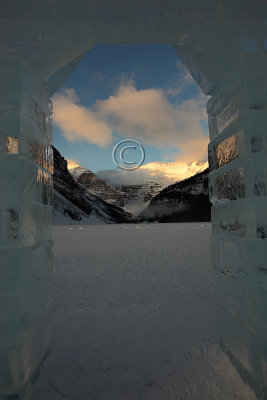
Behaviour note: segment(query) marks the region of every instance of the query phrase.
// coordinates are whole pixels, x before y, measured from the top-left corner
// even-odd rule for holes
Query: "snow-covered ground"
[[[39,381],[28,395],[26,400],[142,400],[256,400],[254,394],[243,382],[225,355],[219,350],[215,332],[215,314],[219,312],[214,303],[214,276],[210,266],[209,249],[210,224],[206,223],[164,224],[61,226],[54,227],[55,253],[54,295],[55,311],[55,341],[53,351],[43,368]]]

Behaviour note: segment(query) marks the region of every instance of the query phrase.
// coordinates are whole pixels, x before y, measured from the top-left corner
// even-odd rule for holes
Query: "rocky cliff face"
[[[157,195],[153,198],[146,209],[141,213],[140,218],[141,221],[148,220],[148,221],[171,222],[189,222],[210,221],[210,206],[208,190],[208,176],[209,170],[207,169],[202,172],[195,175],[183,181],[178,182],[165,188]]]
[[[135,183],[128,185],[115,185],[115,189],[116,189],[124,194],[127,200],[127,201],[136,200],[141,200],[144,202],[150,201],[154,197],[161,191],[162,187],[163,186],[159,183],[155,182],[151,181],[153,182],[141,183]]]
[[[78,177],[76,181],[86,187],[89,192],[97,196],[107,202],[111,204],[118,205],[116,206],[122,207],[126,204],[127,200],[126,198],[126,194],[121,192],[114,189],[110,186],[103,180],[99,178],[90,170],[86,170],[80,175]]]
[[[67,162],[61,155],[57,149],[53,147],[54,159],[54,172],[53,176],[54,180],[54,206],[55,214],[59,214],[68,216],[72,219],[80,220],[87,219],[92,216],[93,216],[104,222],[113,223],[127,223],[132,222],[132,217],[131,215],[115,205],[109,204],[98,197],[88,192],[87,188],[74,180],[67,167]]]

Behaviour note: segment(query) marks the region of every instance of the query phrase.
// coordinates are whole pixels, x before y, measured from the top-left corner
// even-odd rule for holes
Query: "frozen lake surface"
[[[43,368],[39,381],[28,395],[27,400],[133,400],[251,400],[256,398],[252,391],[244,384],[228,359],[219,349],[215,332],[215,316],[219,311],[214,303],[214,276],[210,266],[209,245],[210,223],[192,223],[187,224],[96,225],[76,226],[58,226],[54,228],[55,254],[55,270],[53,287],[55,314],[55,341],[53,351]]]

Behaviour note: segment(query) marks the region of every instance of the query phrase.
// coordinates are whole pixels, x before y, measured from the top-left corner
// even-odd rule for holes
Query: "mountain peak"
[[[67,161],[68,165],[68,169],[72,169],[74,168],[81,167],[81,165],[76,162],[76,161],[72,159],[68,159]]]
[[[90,171],[87,168],[81,165],[75,160],[71,159],[67,159],[67,167],[72,176],[76,179],[82,174],[86,171]]]

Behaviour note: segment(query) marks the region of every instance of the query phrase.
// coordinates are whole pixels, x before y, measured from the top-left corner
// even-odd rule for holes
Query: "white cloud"
[[[90,108],[79,105],[79,100],[76,95],[74,89],[68,89],[61,93],[55,95],[53,100],[54,116],[54,122],[61,130],[63,135],[70,141],[87,141],[102,146],[110,145],[113,138],[113,133],[140,141],[144,145],[151,145],[162,149],[169,148],[177,149],[177,156],[180,161],[187,162],[206,159],[208,138],[204,132],[202,123],[206,120],[206,96],[200,92],[196,97],[178,104],[172,104],[169,100],[166,93],[161,89],[155,89],[137,90],[131,80],[122,84],[114,95],[104,100],[99,100]]]
[[[163,91],[158,89],[138,90],[133,85],[122,85],[114,96],[110,96],[107,100],[100,100],[96,103],[95,108],[97,114],[111,126],[119,135],[134,138],[148,144],[160,147],[165,147],[169,140],[175,138],[176,127],[174,111]]]
[[[84,107],[78,104],[78,98],[75,93],[74,89],[66,89],[61,93],[56,94],[53,98],[53,112],[54,122],[61,130],[64,137],[71,142],[82,141],[87,141],[102,147],[109,145],[112,141],[112,131],[106,123],[98,118],[93,111],[89,108]]]

